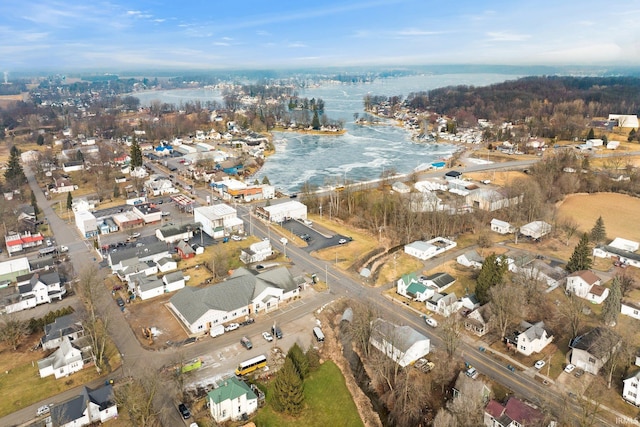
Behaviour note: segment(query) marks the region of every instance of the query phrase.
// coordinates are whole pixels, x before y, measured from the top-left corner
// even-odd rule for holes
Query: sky
[[[0,71],[61,70],[220,69],[275,69],[298,68],[451,64],[560,65],[613,65],[640,66],[640,2],[632,0],[593,1],[589,0],[460,0],[456,2],[424,0],[295,0],[228,1],[212,0],[141,0],[131,1],[109,0],[3,0],[0,4]]]

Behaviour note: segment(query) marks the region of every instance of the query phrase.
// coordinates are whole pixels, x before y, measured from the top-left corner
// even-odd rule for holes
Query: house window
[[[199,330],[203,328],[203,325],[199,325],[198,328]]]
[[[520,350],[526,351],[526,346],[522,345],[520,346]]]
[[[628,395],[634,398],[636,398],[637,394],[636,396],[636,393],[629,392]]]
[[[633,310],[633,314],[636,315],[638,315],[638,310]]]

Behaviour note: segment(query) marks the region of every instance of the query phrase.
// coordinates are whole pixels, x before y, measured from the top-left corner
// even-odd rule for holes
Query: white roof
[[[512,226],[507,222],[495,218],[491,220],[491,224],[494,225],[501,227],[505,227],[508,228]]]
[[[197,211],[205,217],[211,219],[220,218],[229,215],[236,215],[236,209],[226,204],[221,203],[209,206],[204,206],[193,209]]]
[[[275,205],[265,207],[264,209],[269,212],[273,216],[277,216],[278,213],[284,213],[301,209],[306,209],[306,205],[303,204],[297,201],[288,201],[283,203]]]
[[[621,238],[616,238],[608,245],[610,246],[630,252],[637,252],[640,247],[640,243]]]
[[[5,274],[17,271],[21,271],[25,270],[30,271],[30,267],[29,262],[27,257],[20,257],[22,258],[11,259],[4,262],[0,262],[0,274]]]

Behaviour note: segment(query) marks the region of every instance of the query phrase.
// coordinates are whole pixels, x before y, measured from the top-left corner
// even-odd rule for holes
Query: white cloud
[[[524,41],[530,38],[531,36],[527,34],[519,34],[506,31],[500,32],[490,32],[486,33],[489,41],[508,42],[520,41]]]
[[[308,47],[307,45],[301,42],[292,42],[287,45],[287,47],[292,48],[304,48]]]

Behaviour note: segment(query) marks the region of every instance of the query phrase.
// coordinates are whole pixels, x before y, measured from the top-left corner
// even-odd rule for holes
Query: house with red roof
[[[484,425],[488,427],[523,427],[544,425],[546,415],[537,408],[530,405],[516,398],[511,397],[504,406],[496,400],[491,399],[485,408],[484,419]],[[554,421],[549,421],[548,426],[554,425]]]
[[[44,238],[41,233],[37,233],[33,234],[29,232],[22,233],[24,234],[15,233],[5,236],[5,239],[7,251],[10,256],[15,253],[21,252],[25,250],[39,246],[43,245]]]

